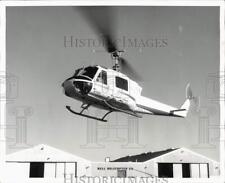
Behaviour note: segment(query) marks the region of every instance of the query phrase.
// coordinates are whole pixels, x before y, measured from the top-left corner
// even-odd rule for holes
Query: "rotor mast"
[[[120,68],[119,61],[121,56],[124,51],[122,50],[117,51],[119,50],[117,50],[111,53],[111,55],[112,59],[116,62],[115,63],[113,67],[112,66],[113,70],[120,72]]]

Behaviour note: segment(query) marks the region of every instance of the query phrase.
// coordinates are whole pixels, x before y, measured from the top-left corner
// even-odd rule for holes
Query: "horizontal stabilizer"
[[[193,99],[193,94],[191,89],[190,84],[187,84],[186,89],[186,99],[184,103],[180,108],[181,109],[171,111],[172,113],[173,114],[177,116],[184,117],[186,117],[190,107],[190,100]]]
[[[184,117],[186,117],[190,107],[190,99],[186,99],[184,103],[181,107],[181,108],[177,110],[171,111],[172,113],[173,114],[177,116]]]

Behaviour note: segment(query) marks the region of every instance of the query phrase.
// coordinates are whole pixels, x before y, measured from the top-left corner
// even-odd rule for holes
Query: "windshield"
[[[98,69],[96,66],[91,66],[89,67],[83,68],[76,70],[74,75],[75,77],[82,76],[89,78],[89,79],[93,79]]]

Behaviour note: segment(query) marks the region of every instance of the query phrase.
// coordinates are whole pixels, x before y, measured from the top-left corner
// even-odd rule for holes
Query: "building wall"
[[[85,176],[90,176],[91,172],[91,166],[86,162],[44,162],[44,178],[63,178],[65,173],[68,177],[69,176],[72,174],[74,176],[82,176],[87,175]],[[28,162],[8,162],[7,161],[6,166],[7,177],[14,176],[20,178],[29,178],[30,172],[30,163]],[[87,167],[90,168],[90,170],[87,169]],[[13,171],[13,175],[12,173]]]
[[[92,170],[91,162],[90,162],[81,161],[77,163],[77,175],[80,176],[91,176]]]
[[[126,174],[126,177],[137,177],[135,176],[144,177],[149,177],[150,175],[150,174],[146,172],[146,166],[144,163],[128,162],[95,162],[97,163],[92,163],[92,176],[105,176],[118,177],[119,171],[121,170],[125,170]]]
[[[152,167],[152,163],[154,163],[154,169],[153,174],[157,176],[158,176],[158,163],[180,163],[200,164],[208,164],[209,166],[209,176],[218,176],[219,174],[219,163],[211,160],[202,156],[196,154],[189,151],[183,150],[184,149],[180,149],[178,150],[173,152],[156,158],[146,162],[151,168],[149,171],[152,171]]]
[[[145,162],[92,162],[81,160],[82,161],[60,162],[45,162],[44,169],[44,178],[62,178],[64,174],[72,174],[80,177],[83,176],[95,176],[124,177],[148,177],[152,176],[154,177],[158,177],[158,163],[173,163],[173,174],[179,177],[181,174],[181,167],[182,163],[190,163],[192,170],[192,176],[197,176],[198,172],[196,171],[207,164],[209,168],[208,172],[210,177],[219,176],[219,163],[197,154],[183,149],[180,149],[167,154],[166,154]],[[30,163],[18,162],[6,162],[7,172],[7,176],[14,176],[20,178],[29,178],[30,168]],[[198,166],[195,164],[203,164]],[[201,175],[205,174],[202,171]]]
[[[15,177],[17,179],[23,179],[27,177],[29,177],[29,167],[30,169],[29,163],[17,163],[14,162],[10,163],[6,163],[6,167],[5,176],[10,178]]]
[[[70,162],[68,163],[64,162],[52,163],[46,162],[44,166],[45,166],[44,171],[44,177],[47,178],[54,178],[52,177],[59,178],[64,177],[65,174],[73,174],[74,176],[77,175],[77,162]]]
[[[210,177],[219,176],[219,163],[187,150],[183,149],[180,149],[164,155],[163,155],[148,161],[142,163],[140,162],[106,162],[92,163],[92,176],[113,176],[117,177],[118,173],[118,169],[126,169],[126,177],[133,177],[140,176],[144,177],[149,176],[158,177],[158,163],[172,163],[172,167],[173,175],[178,178],[182,178],[182,163],[190,163],[190,176],[192,177],[199,178],[197,177],[207,178],[206,175]],[[206,170],[208,171],[206,174]]]

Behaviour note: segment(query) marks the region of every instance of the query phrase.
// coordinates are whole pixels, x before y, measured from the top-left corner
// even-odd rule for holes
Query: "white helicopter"
[[[72,98],[82,102],[81,108],[81,112],[76,112],[72,110],[70,106],[66,106],[67,109],[74,114],[89,118],[94,119],[105,122],[107,122],[106,118],[110,113],[115,112],[120,112],[128,114],[137,117],[142,118],[141,114],[157,115],[179,117],[186,117],[190,106],[190,100],[193,98],[189,83],[186,88],[186,100],[180,108],[176,108],[169,105],[164,104],[155,100],[145,97],[141,95],[142,89],[137,82],[133,80],[125,74],[119,71],[124,68],[129,71],[127,72],[130,74],[136,75],[132,68],[127,61],[123,58],[121,56],[122,51],[118,51],[115,44],[110,36],[104,27],[102,23],[96,25],[97,29],[103,35],[106,42],[105,46],[107,51],[111,54],[112,58],[115,62],[115,64],[112,69],[106,68],[98,65],[85,67],[77,69],[74,75],[63,82],[62,86],[64,89],[65,95]],[[83,113],[91,106],[98,107],[96,108],[107,110],[104,116],[100,117],[92,116]],[[94,23],[96,24],[96,18]]]

